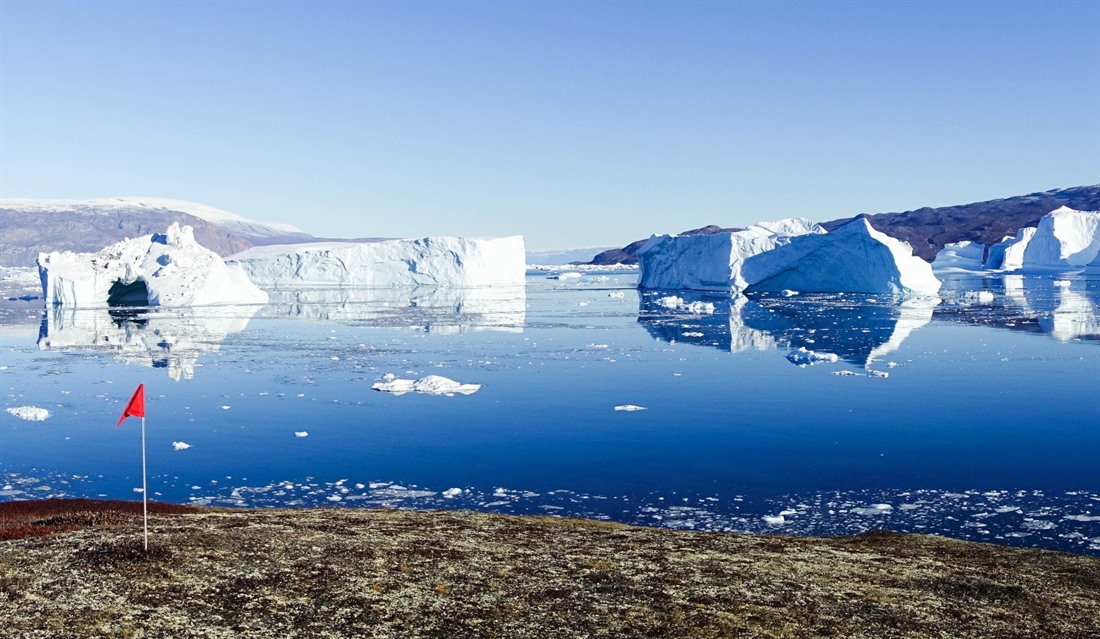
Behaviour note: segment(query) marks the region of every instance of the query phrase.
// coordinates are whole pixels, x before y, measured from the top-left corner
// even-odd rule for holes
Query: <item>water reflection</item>
[[[432,333],[449,334],[460,333],[468,330],[518,332],[523,330],[526,314],[526,293],[524,287],[444,288],[431,287],[410,288],[322,288],[269,291],[270,303],[265,310],[265,315],[337,322],[368,326],[418,328]]]
[[[73,309],[65,307],[53,307],[45,309],[37,343],[40,350],[90,349],[109,353],[121,361],[166,370],[170,378],[177,381],[193,378],[197,361],[202,354],[219,350],[221,343],[231,334],[243,331],[259,306],[225,306],[168,310],[152,308],[140,309]]]
[[[937,318],[1009,329],[1047,334],[1061,341],[1078,340],[1100,340],[1100,281],[1086,279],[1077,275],[1064,275],[1060,276],[1011,274],[992,276],[958,276],[945,278],[942,294],[946,303],[936,311]]]
[[[801,295],[796,297],[768,296],[745,297],[676,291],[675,295],[683,303],[669,302],[670,292],[646,292],[641,295],[639,321],[654,337],[671,342],[687,342],[736,352],[751,348],[762,350],[779,348],[795,350],[801,348],[818,353],[835,355],[840,359],[864,368],[897,349],[909,334],[931,321],[938,299],[910,299],[900,303],[865,295]]]

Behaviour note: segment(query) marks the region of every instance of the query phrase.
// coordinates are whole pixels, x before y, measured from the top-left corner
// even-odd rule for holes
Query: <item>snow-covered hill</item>
[[[0,266],[33,266],[39,252],[65,251],[94,252],[121,240],[163,231],[174,222],[192,226],[198,243],[224,257],[254,246],[315,241],[314,237],[290,225],[258,222],[206,205],[187,201],[148,197],[118,197],[85,200],[33,199],[0,199]]]

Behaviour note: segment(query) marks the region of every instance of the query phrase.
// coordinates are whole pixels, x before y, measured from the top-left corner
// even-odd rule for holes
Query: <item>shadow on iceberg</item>
[[[653,337],[669,342],[682,342],[737,352],[748,349],[806,349],[820,355],[834,355],[841,360],[863,367],[896,350],[911,332],[930,322],[938,299],[916,298],[899,301],[892,297],[846,294],[809,294],[792,297],[764,294],[751,297],[682,291],[644,291],[641,296],[638,320]]]
[[[169,377],[177,381],[193,378],[197,361],[202,354],[220,350],[221,343],[230,335],[243,331],[259,306],[227,306],[169,310],[135,307],[78,309],[59,306],[45,309],[37,343],[40,350],[93,350],[109,353],[121,361],[150,367],[166,369]]]
[[[1078,340],[1100,341],[1100,280],[1075,274],[993,274],[969,275],[955,274],[945,276],[941,293],[945,303],[936,310],[936,318],[971,324],[1021,331],[1047,334],[1061,341]]]
[[[466,288],[436,287],[365,288],[361,287],[310,288],[270,291],[271,302],[265,310],[266,315],[304,319],[332,321],[363,326],[413,328],[432,333],[451,334],[472,331],[522,332],[526,317],[526,291],[524,286],[501,286]]]

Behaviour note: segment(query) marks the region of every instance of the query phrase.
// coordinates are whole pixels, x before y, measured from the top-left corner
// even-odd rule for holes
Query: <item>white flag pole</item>
[[[147,502],[146,458],[145,425],[145,418],[143,414],[142,419],[142,463],[143,483],[142,487],[143,503],[144,531],[144,548],[147,553],[148,549],[148,525]]]

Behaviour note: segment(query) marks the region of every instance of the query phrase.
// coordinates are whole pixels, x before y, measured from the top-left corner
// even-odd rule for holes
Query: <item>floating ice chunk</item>
[[[839,371],[832,371],[832,375],[838,376],[847,377],[857,376],[857,373],[847,370],[843,370]]]
[[[191,448],[191,445],[185,442],[180,441],[172,442],[172,446],[173,450],[177,451],[184,450]]]
[[[622,291],[616,291],[608,293],[608,297],[612,299],[625,299],[625,293]]]
[[[223,410],[227,410],[231,409],[231,406],[227,405],[222,405],[218,407],[222,409]]]
[[[677,296],[665,296],[667,297],[662,297],[656,300],[656,304],[657,304],[671,310],[679,309],[684,304],[684,300]]]
[[[570,271],[566,272],[559,273],[556,279],[563,280],[575,279],[579,279],[584,276],[582,273],[575,271]]]
[[[308,437],[309,434],[308,431],[294,431],[294,436],[298,438],[303,438]]]
[[[799,294],[798,291],[796,291],[789,289],[783,289],[780,294],[784,296],[785,297],[790,297],[795,296]]]
[[[464,492],[461,488],[454,487],[443,491],[442,496],[449,499],[459,496]]]
[[[1071,286],[1071,282],[1067,280],[1055,280],[1051,283],[1056,287],[1063,288],[1067,288]]]
[[[714,314],[715,310],[714,304],[709,302],[696,301],[682,306],[683,309],[690,313],[701,315],[709,315]]]
[[[1063,519],[1082,522],[1100,521],[1100,516],[1080,515],[1065,515]]]
[[[50,412],[44,408],[32,406],[9,407],[5,410],[10,414],[20,419],[28,421],[43,421],[50,417]]]
[[[773,516],[769,515],[762,516],[762,518],[765,523],[771,526],[781,526],[786,523],[785,516],[781,514]]]
[[[890,514],[894,511],[891,504],[873,504],[868,507],[858,508],[854,508],[849,511],[852,513],[865,516],[877,516]]]
[[[867,370],[867,377],[885,379],[889,377],[889,372],[876,370]]]
[[[820,353],[801,347],[796,350],[792,351],[787,354],[786,359],[792,363],[800,367],[811,366],[820,363],[834,363],[839,361],[839,356],[832,353]]]
[[[383,392],[388,392],[397,395],[413,392],[436,395],[452,396],[456,394],[470,395],[476,392],[481,388],[481,384],[464,384],[442,376],[430,375],[416,380],[394,378],[373,384],[372,389]]]
[[[638,411],[647,410],[646,407],[639,406],[631,404],[626,404],[624,405],[619,405],[614,407],[615,412],[616,411],[634,412]]]

